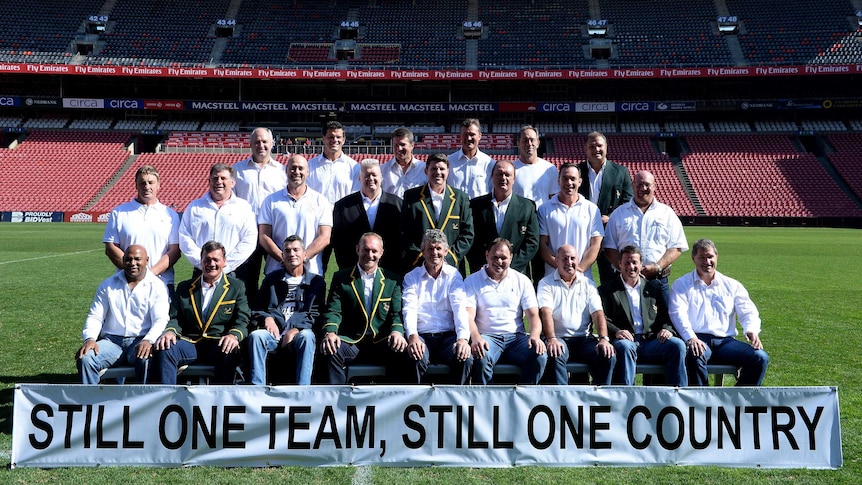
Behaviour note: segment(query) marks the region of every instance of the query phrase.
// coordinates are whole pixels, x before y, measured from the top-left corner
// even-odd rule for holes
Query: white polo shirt
[[[426,164],[414,157],[406,172],[402,172],[401,167],[394,158],[382,165],[381,166],[382,181],[381,186],[383,191],[393,194],[403,199],[404,192],[409,189],[423,185],[427,183],[427,177],[425,173]]]
[[[284,165],[280,164],[270,157],[266,164],[260,169],[252,158],[238,162],[234,165],[236,180],[234,190],[235,194],[249,202],[255,214],[259,212],[260,205],[268,195],[284,188],[287,183],[287,178]]]
[[[132,245],[142,245],[146,250],[149,258],[148,267],[152,268],[167,251],[170,245],[179,243],[179,233],[180,217],[174,210],[158,202],[150,207],[133,200],[115,207],[111,212],[104,233],[103,242],[117,244],[123,251]],[[158,277],[166,284],[174,284],[174,270],[172,266]]]
[[[591,314],[596,311],[603,309],[601,299],[593,282],[588,280],[578,273],[571,286],[567,286],[557,270],[554,273],[546,276],[540,280],[537,291],[539,307],[552,309],[555,337],[583,337],[590,334]]]
[[[333,226],[333,208],[323,195],[309,188],[298,200],[289,195],[286,188],[267,196],[261,206],[258,218],[259,224],[266,224],[272,226],[272,240],[277,246],[281,247],[284,240],[289,236],[294,234],[300,236],[306,249],[317,236],[319,226]],[[322,275],[322,252],[309,260],[308,272]],[[267,258],[264,273],[268,274],[280,268],[281,264],[274,258]]]
[[[620,206],[611,213],[605,232],[603,247],[619,250],[629,245],[637,246],[642,252],[644,265],[658,262],[664,254],[668,248],[679,248],[682,252],[689,250],[681,222],[671,207],[654,200],[646,212],[642,212],[633,199]]]
[[[539,157],[536,162],[532,164],[527,164],[519,159],[514,162],[516,173],[513,192],[535,202],[537,210],[545,203],[549,201],[551,196],[559,191],[558,170],[553,164]]]
[[[308,161],[309,173],[306,182],[309,188],[323,195],[332,206],[342,198],[360,189],[359,179],[360,165],[353,159],[343,153],[336,160],[330,161],[322,154]]]
[[[506,275],[499,283],[490,278],[484,265],[480,270],[469,275],[464,282],[467,299],[467,307],[476,309],[475,322],[480,333],[485,334],[502,334],[525,333],[525,327],[523,321],[523,313],[525,309],[538,308],[535,291],[529,278],[516,270],[509,268]]]
[[[579,261],[582,260],[590,244],[590,239],[594,237],[603,237],[605,233],[602,223],[601,214],[597,206],[586,198],[579,194],[578,199],[571,207],[561,202],[558,195],[542,206],[538,211],[539,232],[540,236],[548,236],[551,248],[555,253],[561,245],[570,244],[577,250]],[[556,273],[556,269],[545,263],[545,276]],[[592,267],[584,275],[592,281]]]

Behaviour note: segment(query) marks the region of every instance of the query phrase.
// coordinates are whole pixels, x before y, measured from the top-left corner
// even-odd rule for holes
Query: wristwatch
[[[603,340],[607,342],[610,342],[610,340],[609,336],[600,336],[599,335],[598,340]]]

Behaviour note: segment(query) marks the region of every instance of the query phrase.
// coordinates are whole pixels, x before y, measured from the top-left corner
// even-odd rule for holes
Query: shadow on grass
[[[0,434],[12,435],[12,418],[14,389],[14,385],[20,383],[72,384],[80,382],[75,374],[39,374],[31,376],[8,376],[0,375]]]

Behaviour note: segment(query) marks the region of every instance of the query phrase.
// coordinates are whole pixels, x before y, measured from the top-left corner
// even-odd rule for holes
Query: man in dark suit
[[[592,132],[586,136],[585,153],[587,160],[579,164],[582,183],[578,192],[598,206],[601,214],[603,224],[607,224],[610,213],[619,206],[629,201],[633,196],[631,177],[628,169],[607,159],[607,139],[601,132]],[[599,269],[599,276],[602,283],[611,280],[614,274],[613,267],[600,250],[596,261]]]
[[[320,348],[322,362],[327,373],[326,380],[329,384],[346,384],[345,366],[355,362],[382,364],[387,366],[387,374],[391,380],[404,382],[403,353],[407,346],[401,316],[401,286],[399,276],[379,267],[378,263],[384,252],[382,239],[377,233],[366,233],[360,238],[356,248],[358,259],[357,265],[335,272],[331,282],[326,312],[323,319],[323,336]]]
[[[333,225],[331,242],[339,270],[355,266],[357,262],[356,244],[361,236],[365,233],[373,231],[381,236],[387,249],[380,265],[399,274],[403,274],[400,222],[402,201],[399,197],[381,190],[382,177],[379,161],[375,159],[365,159],[361,161],[359,174],[360,190],[344,197],[335,203],[333,214]]]
[[[688,386],[688,380],[685,365],[686,345],[676,334],[668,313],[668,308],[662,292],[661,286],[657,280],[647,280],[640,274],[642,263],[640,250],[634,246],[626,246],[621,251],[620,263],[621,275],[603,283],[599,289],[609,334],[612,338],[617,357],[613,380],[614,384],[634,385],[637,362],[665,365],[667,384],[675,386]]]
[[[225,247],[217,241],[208,241],[203,246],[201,252],[202,275],[178,284],[175,298],[171,302],[170,319],[164,332],[156,342],[154,355],[156,367],[154,375],[159,376],[161,384],[176,384],[177,370],[179,366],[196,362],[215,366],[214,384],[232,384],[239,359],[238,346],[246,335],[250,312],[243,282],[227,275],[223,272],[226,262]]]
[[[463,277],[465,270],[464,260],[473,242],[474,234],[472,215],[467,194],[447,184],[449,169],[449,160],[445,154],[436,154],[428,157],[425,170],[428,180],[428,184],[405,191],[401,219],[401,226],[403,233],[404,255],[407,270],[418,266],[422,263],[421,244],[422,238],[428,229],[439,229],[445,234],[450,244],[446,262],[460,269]]]
[[[529,263],[536,254],[539,247],[539,229],[535,203],[512,192],[516,176],[513,162],[500,160],[493,166],[491,174],[492,184],[492,193],[474,198],[470,202],[474,226],[475,237],[467,258],[472,272],[478,271],[485,262],[485,251],[489,243],[500,237],[511,241],[513,252],[510,268],[530,276],[527,272]]]

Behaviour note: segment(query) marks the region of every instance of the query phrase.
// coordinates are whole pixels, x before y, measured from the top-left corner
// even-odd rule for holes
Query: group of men
[[[251,132],[251,157],[234,165],[215,164],[209,172],[209,192],[189,204],[182,218],[158,201],[159,175],[153,166],[140,167],[135,176],[137,198],[113,210],[105,234],[106,253],[119,271],[100,285],[86,321],[78,362],[83,383],[98,383],[101,371],[113,365],[133,365],[139,382],[176,383],[177,368],[195,362],[213,365],[216,383],[232,383],[242,361],[253,385],[278,382],[277,372],[267,373],[268,357],[274,354],[296,371],[289,380],[299,384],[347,382],[347,365],[362,363],[385,365],[389,383],[421,383],[431,363],[448,365],[450,383],[491,383],[498,362],[520,366],[519,382],[568,384],[567,362],[587,363],[594,384],[634,384],[636,362],[664,364],[669,385],[706,385],[708,362],[740,366],[738,385],[760,385],[769,362],[759,339],[760,321],[756,309],[741,284],[716,272],[717,250],[709,239],[693,244],[694,271],[668,286],[671,264],[688,248],[681,224],[673,210],[655,199],[656,183],[650,172],[638,172],[633,185],[627,168],[607,160],[607,140],[601,133],[589,133],[585,145],[586,162],[556,166],[538,157],[539,132],[527,125],[518,133],[519,160],[494,160],[480,150],[481,124],[469,118],[461,126],[462,148],[451,155],[435,154],[421,162],[413,156],[414,135],[403,127],[392,133],[393,159],[382,165],[375,159],[353,160],[343,152],[344,130],[337,121],[327,124],[322,154],[314,158],[292,155],[285,166],[272,158],[273,134],[264,127]],[[173,266],[181,254],[193,265],[193,276],[174,288]],[[326,293],[324,277],[333,253],[336,269]],[[735,339],[737,316],[750,343]],[[600,287],[594,283],[592,263],[599,267]]]

